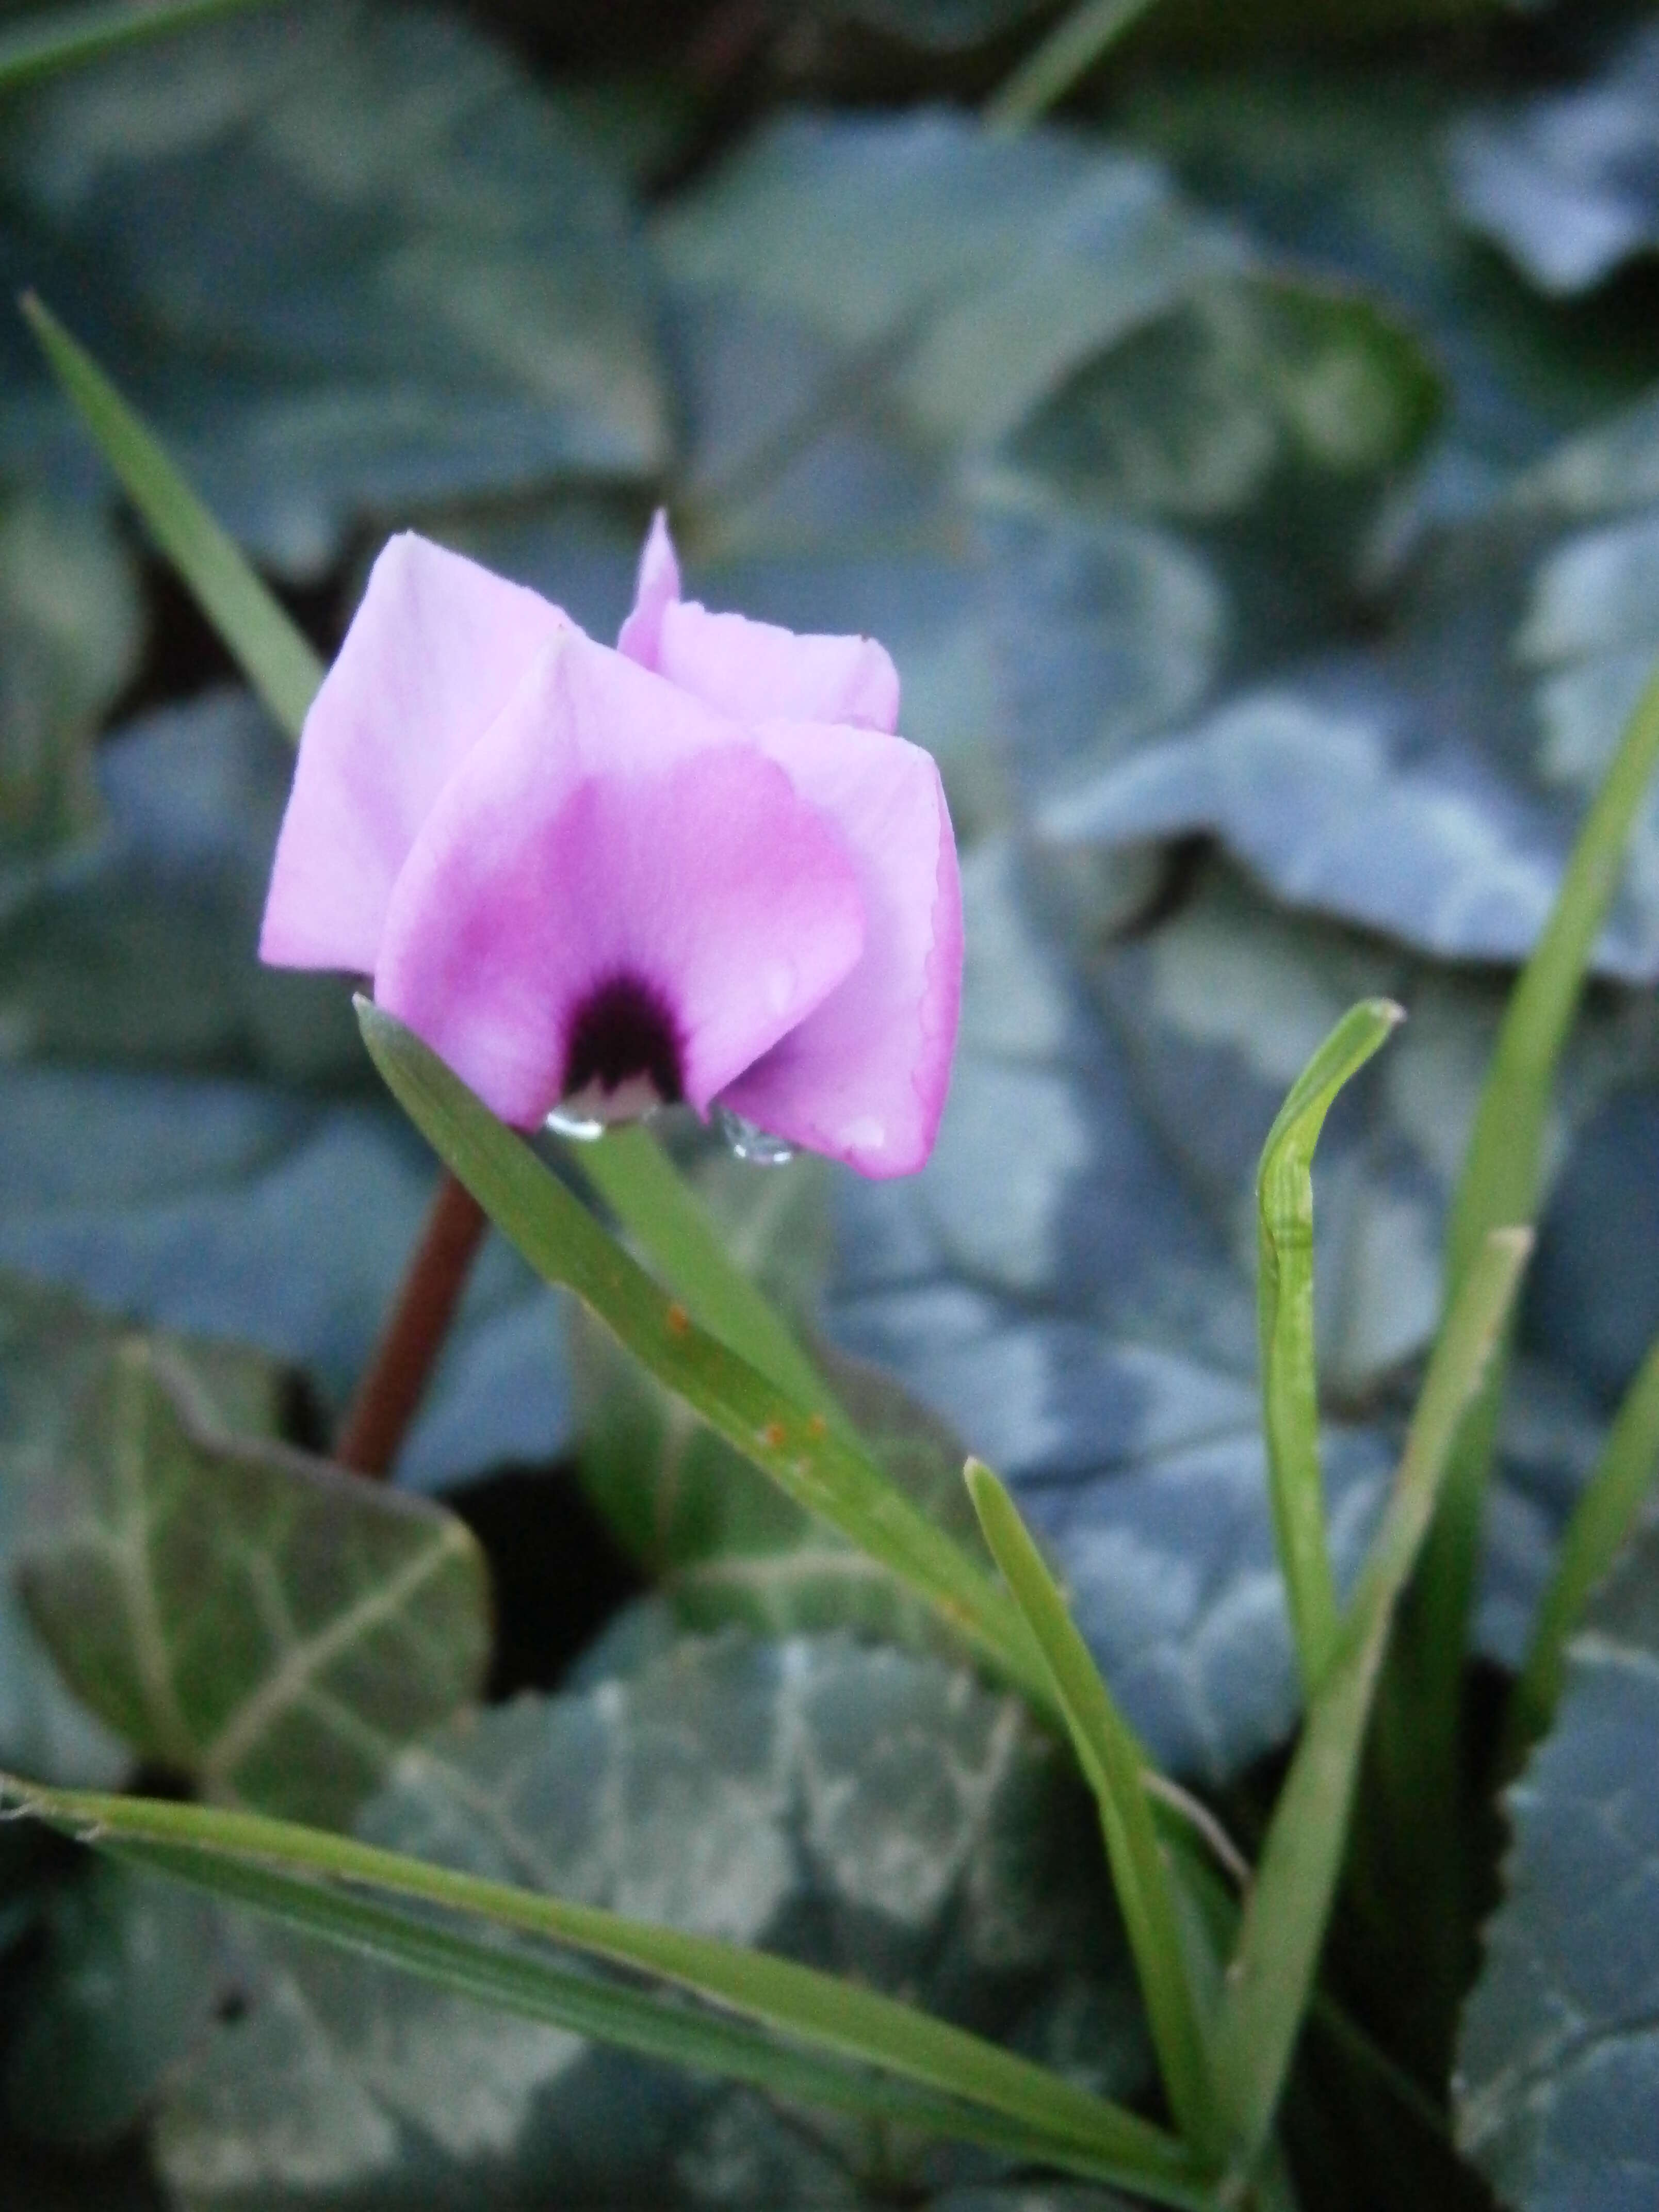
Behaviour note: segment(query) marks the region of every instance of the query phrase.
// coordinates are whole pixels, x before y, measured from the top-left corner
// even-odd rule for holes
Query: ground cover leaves
[[[833,1638],[769,1644],[684,1642],[637,1671],[550,1699],[525,1698],[410,1753],[358,1825],[366,1837],[453,1864],[851,1971],[970,2025],[1069,2057],[1087,2079],[1121,2090],[1140,2078],[1146,2051],[1115,1930],[1103,1915],[1086,1812],[1056,1757],[1009,1701],[991,1698],[951,1669]],[[246,2015],[216,2032],[164,2105],[158,2139],[163,2174],[184,2206],[382,2203],[488,2180],[493,2203],[533,2204],[554,2187],[594,2204],[860,2204],[902,2176],[929,2203],[957,2203],[951,2188],[996,2180],[994,2161],[901,2142],[599,2050],[568,2034],[506,2017],[312,1945],[246,1929]]]
[[[1485,1966],[1464,2018],[1457,2087],[1460,2137],[1506,2203],[1527,2212],[1585,2206],[1618,2212],[1650,2202],[1659,2171],[1659,1542],[1650,1528],[1614,1570],[1570,1651],[1566,1685],[1554,1727],[1507,1798],[1514,1836],[1505,1869],[1505,1898],[1486,1929]]]
[[[120,149],[112,76],[63,82],[0,161],[0,269],[49,287],[263,560],[314,574],[364,526],[421,519],[615,634],[651,497],[667,494],[694,591],[779,621],[882,635],[904,673],[906,730],[939,750],[972,861],[969,1031],[939,1158],[914,1187],[843,1186],[823,1313],[840,1345],[876,1358],[1015,1482],[1125,1703],[1164,1758],[1216,1782],[1284,1737],[1296,1709],[1255,1433],[1248,1188],[1256,1147],[1306,1048],[1351,997],[1389,991],[1413,1018],[1331,1122],[1317,1170],[1328,1464],[1345,1572],[1369,1523],[1434,1309],[1442,1211],[1503,979],[1529,933],[1620,703],[1647,653],[1656,471],[1650,409],[1570,448],[1512,497],[1509,479],[1659,372],[1613,297],[1550,306],[1471,234],[1448,185],[1447,134],[1477,87],[1425,71],[1333,81],[1112,79],[1111,137],[1087,125],[990,149],[961,114],[775,118],[660,202],[637,242],[624,179],[638,137],[569,120],[453,27],[350,11],[270,14],[292,52],[221,36],[199,113],[180,102],[181,65],[144,58],[154,145]],[[298,1364],[335,1406],[357,1372],[430,1187],[419,1151],[366,1093],[333,987],[257,975],[249,956],[287,757],[248,708],[222,696],[146,720],[102,751],[103,840],[29,878],[0,932],[0,1257],[149,1319],[244,1336]],[[546,2194],[550,2120],[586,2100],[596,2176],[662,2155],[688,2203],[855,2193],[863,2155],[756,2106],[502,2031],[387,1982],[359,2014],[337,1965],[249,1937],[249,2060],[221,2022],[201,2081],[168,2108],[174,2180],[217,2204],[234,2189],[327,2202],[340,2174],[388,2203],[482,2172]],[[1553,1196],[1492,1526],[1482,1648],[1510,1657],[1606,1406],[1651,1333],[1654,1046],[1641,993],[1659,957],[1650,828],[1560,1103]],[[662,1527],[663,1419],[601,1348],[589,1468],[688,1620],[799,1626],[837,1617],[834,1575],[801,1571],[810,1533],[689,1437]],[[554,1305],[493,1250],[406,1472],[428,1483],[551,1454],[569,1433]],[[55,500],[91,470],[17,338],[1,341],[0,443],[48,469]],[[243,253],[266,193],[317,254],[313,270]],[[71,791],[76,744],[125,673],[113,653],[94,687],[50,714]],[[668,1880],[685,1838],[664,1814],[629,1845],[641,1894]],[[60,1991],[41,2049],[112,2048]],[[721,1745],[733,1690],[674,1720],[677,1745]],[[345,112],[374,117],[357,172],[317,152]],[[290,2095],[335,2167],[306,2176],[281,2133]],[[1006,2191],[929,2178],[939,2203],[1003,2204]],[[1224,842],[1242,868],[1194,860],[1192,831]],[[1333,858],[1332,827],[1359,807],[1367,835]],[[159,205],[177,210],[176,250],[150,252]],[[420,2135],[428,2102],[465,2153]]]
[[[1239,669],[1148,744],[1096,743],[1097,768],[1085,768],[1087,732],[1077,724],[1042,730],[1043,757],[1068,763],[1036,800],[1040,827],[1059,842],[1114,846],[1204,833],[1217,836],[1281,898],[1386,933],[1440,958],[1514,962],[1524,953],[1547,911],[1576,824],[1659,651],[1659,632],[1644,580],[1653,557],[1656,514],[1638,474],[1600,509],[1569,489],[1606,476],[1591,445],[1559,455],[1502,507],[1437,532],[1383,597],[1380,639],[1354,648],[1327,641],[1313,654]],[[1597,956],[1599,972],[1639,982],[1659,972],[1658,808],[1650,804],[1635,837],[1625,887]],[[1062,678],[1050,677],[1046,699],[1054,720],[1073,699]]]
[[[667,432],[626,195],[589,136],[459,21],[425,10],[295,5],[267,9],[69,75],[12,103],[0,163],[0,261],[9,292],[32,283],[110,359],[222,520],[261,557],[289,574],[320,574],[363,514],[580,477],[640,477],[661,464]],[[88,477],[78,436],[15,325],[0,344],[0,456],[59,483]]]
[[[257,928],[292,755],[245,694],[218,692],[151,716],[100,749],[95,766],[105,825],[100,835],[44,872],[0,933],[0,1018],[23,1062],[0,1071],[9,1166],[0,1171],[0,1244],[11,1263],[143,1319],[249,1341],[301,1366],[336,1410],[353,1385],[417,1231],[432,1179],[419,1147],[378,1102],[348,1096],[366,1083],[343,982],[262,969],[256,958]],[[561,1449],[568,1419],[555,1302],[499,1247],[488,1254],[405,1461],[407,1478],[428,1488],[508,1459],[545,1460]],[[267,1254],[269,1272],[250,1272],[252,1250]]]
[[[131,1752],[72,1694],[42,1645],[21,1595],[20,1571],[29,1546],[54,1516],[77,1410],[103,1374],[121,1333],[116,1322],[62,1292],[4,1273],[0,1275],[0,1761],[21,1771],[88,1786],[113,1786],[131,1765]],[[254,1437],[276,1434],[280,1419],[283,1377],[273,1363],[237,1348],[173,1340],[168,1356],[188,1365],[195,1390],[206,1397],[220,1423]]]
[[[1472,225],[1501,245],[1540,289],[1557,295],[1581,293],[1603,282],[1629,259],[1659,250],[1659,128],[1654,108],[1659,92],[1659,39],[1650,24],[1623,38],[1588,82],[1471,115],[1463,120],[1452,141],[1452,173],[1462,210]]]
[[[131,560],[107,526],[70,506],[0,482],[0,915],[21,899],[55,854],[95,828],[99,811],[90,752],[97,722],[133,672],[140,647],[139,605]]]
[[[938,1150],[923,1174],[902,1185],[844,1187],[838,1198],[843,1259],[826,1310],[836,1340],[894,1371],[1015,1486],[1024,1513],[1052,1546],[1085,1637],[1154,1753],[1176,1769],[1221,1779],[1286,1729],[1297,1704],[1285,1617],[1273,1550],[1255,1391],[1252,1183],[1256,1154],[1284,1091],[1335,1015],[1360,996],[1390,995],[1407,1006],[1407,1024],[1333,1111],[1316,1172],[1319,1315],[1334,1547],[1342,1573],[1356,1561],[1397,1441],[1406,1382],[1434,1324],[1443,1216],[1499,996],[1489,983],[1437,974],[1373,940],[1291,922],[1223,869],[1158,929],[1074,957],[1042,925],[1014,855],[992,847],[970,868],[964,1038]],[[1595,1449],[1595,1408],[1581,1388],[1543,1363],[1521,1376],[1492,1528],[1481,1641],[1513,1660],[1561,1517]],[[1560,1138],[1613,1081],[1650,1065],[1646,1029],[1613,1018],[1584,1036]]]
[[[484,1562],[465,1527],[442,1510],[284,1447],[229,1432],[186,1366],[137,1337],[119,1340],[77,1411],[46,1521],[25,1549],[18,1577],[32,1620],[70,1686],[138,1753],[191,1780],[210,1798],[331,1826],[343,1823],[406,1741],[447,1717],[478,1692],[489,1652],[489,1595]]]

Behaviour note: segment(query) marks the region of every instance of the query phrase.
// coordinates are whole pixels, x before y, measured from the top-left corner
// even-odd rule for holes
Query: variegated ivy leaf
[[[1337,1014],[1362,996],[1389,995],[1407,1005],[1407,1025],[1333,1110],[1316,1166],[1317,1275],[1332,1539],[1341,1575],[1356,1564],[1396,1449],[1415,1368],[1436,1320],[1444,1210],[1502,996],[1491,982],[1437,972],[1380,942],[1290,921],[1220,866],[1199,872],[1175,912],[1148,930],[1122,929],[1148,891],[1139,869],[1120,877],[1119,930],[1069,957],[1011,850],[986,847],[968,868],[964,1035],[936,1152],[921,1176],[889,1185],[844,1182],[836,1207],[842,1258],[826,1310],[836,1341],[888,1368],[1006,1478],[1054,1555],[1080,1625],[1130,1716],[1168,1765],[1220,1781],[1288,1732],[1297,1700],[1271,1530],[1256,1389],[1252,1184],[1260,1146],[1286,1088]],[[1548,1565],[1552,1538],[1596,1447],[1595,1411],[1559,1374],[1528,1363],[1521,1370],[1489,1531],[1481,1645],[1512,1662]],[[1566,1085],[1556,1145],[1613,1085],[1654,1066],[1651,1027],[1616,1007],[1587,1026]],[[1097,922],[1110,904],[1095,884]]]
[[[1445,422],[1411,505],[1428,511],[1464,513],[1502,489],[1513,470],[1636,395],[1659,369],[1650,318],[1618,318],[1615,343],[1606,316],[1564,313],[1473,235],[1457,204],[1449,149],[1473,95],[1460,73],[1374,55],[1287,68],[1270,58],[1255,67],[1183,74],[1141,71],[1115,91],[1113,121],[1130,139],[1167,161],[1198,204],[1243,226],[1265,252],[1284,264],[1389,307],[1425,343],[1445,379]]]
[[[1097,1831],[1061,1756],[1020,1711],[951,1668],[836,1638],[775,1644],[682,1642],[631,1676],[552,1698],[521,1698],[405,1754],[358,1825],[368,1838],[445,1863],[799,1957],[898,1993],[991,2036],[1007,2036],[1112,2094],[1144,2081],[1145,2043],[1102,1877]],[[988,2156],[900,2137],[629,2057],[448,1995],[345,1954],[260,1931],[250,1943],[247,2015],[220,2030],[165,2103],[158,2133],[159,2160],[173,2202],[189,2212],[246,2204],[338,2209],[461,2196],[507,2207],[693,2208],[859,2207],[893,2198],[963,2212],[1048,2203],[1045,2195],[1003,2197]],[[1110,2197],[1060,2191],[1054,2204],[1106,2212]]]
[[[1601,283],[1630,257],[1659,252],[1659,33],[1647,24],[1616,46],[1596,78],[1572,90],[1552,92],[1465,119],[1452,139],[1451,166],[1462,210],[1472,226],[1502,246],[1535,284],[1551,294],[1574,294]]]
[[[7,2118],[28,2140],[89,2148],[113,2143],[146,2112],[163,2078],[206,2031],[215,2006],[234,1990],[217,1916],[204,1899],[183,1887],[89,1853],[70,1879],[61,1875],[44,1901],[37,1954],[29,1971],[27,2006],[7,2046],[0,2081]]]
[[[184,1365],[143,1338],[122,1340],[83,1403],[69,1440],[52,1524],[29,1542],[20,1571],[31,1619],[67,1682],[135,1751],[188,1777],[210,1797],[326,1823],[345,1820],[410,1739],[452,1714],[477,1692],[489,1648],[489,1596],[483,1561],[464,1524],[434,1505],[367,1482],[286,1447],[232,1437]]]
[[[98,720],[134,670],[140,645],[138,600],[131,563],[108,526],[64,505],[0,485],[0,915],[15,905],[56,851],[91,834],[100,817],[90,750]]]
[[[325,573],[357,520],[448,498],[500,495],[574,477],[647,477],[665,459],[668,427],[626,186],[594,138],[462,21],[427,9],[292,0],[65,73],[10,111],[0,159],[0,269],[39,289],[117,371],[221,518],[267,562],[292,576]],[[20,331],[0,335],[0,457],[32,473],[86,477],[86,448]]]
[[[1504,1868],[1505,1898],[1486,1930],[1484,1967],[1465,2014],[1455,2087],[1460,2140],[1506,2203],[1519,2212],[1639,2212],[1659,2191],[1659,1534],[1650,1528],[1635,1541],[1598,1598],[1570,1652],[1566,1683],[1553,1728],[1508,1796],[1514,1838]]]
[[[1112,850],[1200,835],[1217,837],[1280,899],[1383,933],[1441,959],[1518,962],[1548,912],[1576,828],[1659,653],[1652,580],[1659,554],[1656,410],[1652,404],[1562,453],[1483,517],[1437,531],[1376,606],[1373,638],[1305,652],[1292,629],[1251,626],[1248,600],[1224,592],[1209,613],[1210,653],[1178,697],[1166,685],[1133,726],[1091,707],[1082,679],[1124,620],[1106,555],[1121,523],[1095,524],[1092,548],[1072,557],[1076,615],[1059,660],[1021,691],[1037,732],[1021,757],[1040,834],[1068,852]],[[1636,982],[1659,975],[1659,798],[1638,823],[1624,886],[1595,957],[1599,973]],[[1181,544],[1164,535],[1157,550],[1166,568],[1182,558]],[[1077,540],[1079,525],[1061,521],[1059,548]],[[1274,646],[1298,647],[1298,657],[1274,665]],[[1014,644],[1017,678],[1032,653]]]
[[[131,1764],[130,1753],[68,1690],[28,1620],[17,1585],[19,1564],[29,1541],[64,1509],[70,1436],[78,1406],[104,1371],[121,1334],[116,1322],[58,1291],[0,1273],[0,1765],[47,1779],[89,1787],[113,1787]],[[279,1425],[283,1377],[275,1363],[240,1347],[173,1340],[170,1356],[188,1364],[198,1390],[206,1394],[220,1422],[236,1434],[269,1437]]]

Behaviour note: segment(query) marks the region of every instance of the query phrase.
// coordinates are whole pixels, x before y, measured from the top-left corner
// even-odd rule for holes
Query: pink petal
[[[732,613],[711,613],[698,603],[676,600],[662,610],[655,665],[664,676],[726,714],[752,723],[770,718],[846,725],[890,732],[897,726],[900,683],[890,658],[878,643],[863,637],[803,635]]]
[[[360,610],[306,720],[290,799],[278,841],[260,943],[261,957],[276,965],[374,972],[391,890],[416,836],[444,785],[512,696],[530,665],[568,618],[539,596],[412,533],[392,538],[375,562]]]
[[[726,1087],[720,1102],[774,1133],[879,1178],[911,1172],[923,1164],[932,1149],[947,1090],[958,1018],[963,951],[961,900],[954,841],[938,771],[928,754],[897,738],[853,729],[768,724],[758,733],[768,752],[787,769],[795,788],[836,820],[855,859],[866,920],[865,955],[843,983],[766,1056]]]
[[[642,554],[635,606],[619,634],[618,650],[734,719],[751,723],[771,718],[850,725],[893,732],[898,721],[899,680],[890,658],[879,644],[863,637],[799,634],[732,613],[711,613],[699,603],[682,601],[679,570],[664,511],[657,511]]]
[[[656,511],[641,556],[634,609],[623,623],[618,638],[618,650],[647,668],[657,669],[662,619],[668,606],[680,599],[680,574],[664,509]]]
[[[648,672],[571,629],[544,654],[501,717],[446,787],[421,831],[392,896],[376,979],[376,1000],[410,1024],[508,1122],[535,1126],[563,1097],[571,1038],[583,1008],[620,979],[659,1000],[673,1024],[684,1094],[698,1109],[818,1006],[857,963],[865,937],[859,876],[840,830],[744,732]]]

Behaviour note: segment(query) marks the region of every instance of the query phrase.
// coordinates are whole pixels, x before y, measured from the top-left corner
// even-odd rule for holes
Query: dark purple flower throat
[[[597,987],[580,1005],[570,1026],[562,1096],[576,1098],[596,1085],[605,1094],[614,1093],[634,1079],[647,1079],[664,1105],[679,1103],[684,1096],[681,1050],[676,1022],[662,994],[641,979],[624,973]]]

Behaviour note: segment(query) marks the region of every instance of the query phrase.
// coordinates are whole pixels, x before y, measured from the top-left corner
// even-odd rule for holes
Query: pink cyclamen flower
[[[683,1097],[705,1117],[717,1103],[783,1139],[881,1177],[915,1170],[929,1155],[945,1099],[957,1027],[962,959],[960,896],[952,830],[931,757],[897,736],[898,679],[884,648],[865,638],[802,635],[684,600],[666,523],[659,514],[645,546],[636,602],[612,650],[536,594],[411,533],[392,538],[380,556],[346,640],[308,714],[274,865],[259,949],[269,963],[372,975],[376,1001],[410,1026],[507,1122],[532,1128],[556,1109],[612,1121]]]

